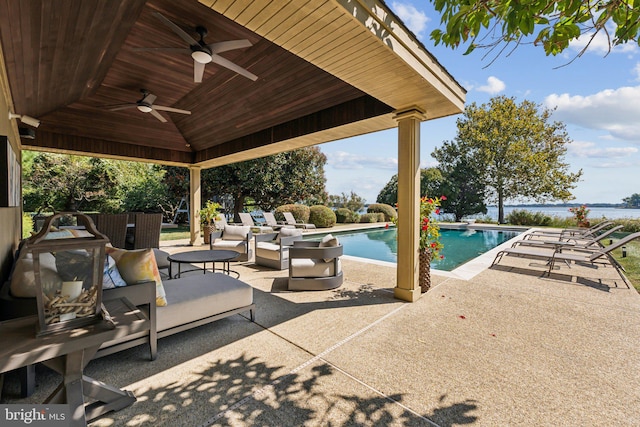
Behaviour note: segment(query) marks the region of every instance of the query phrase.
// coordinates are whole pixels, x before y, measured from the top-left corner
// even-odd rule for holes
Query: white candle
[[[68,281],[62,282],[61,295],[67,297],[67,301],[72,301],[76,299],[80,294],[82,290],[83,281]]]

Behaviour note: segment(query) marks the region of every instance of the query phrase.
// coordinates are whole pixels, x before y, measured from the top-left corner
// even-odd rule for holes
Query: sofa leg
[[[251,322],[255,322],[255,309],[250,309],[250,318]]]
[[[25,398],[31,396],[35,390],[35,364],[32,364],[18,369],[19,374],[21,389],[20,397]]]

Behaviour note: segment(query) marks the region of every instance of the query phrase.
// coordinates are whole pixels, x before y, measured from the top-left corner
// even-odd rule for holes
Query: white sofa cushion
[[[290,262],[291,277],[298,278],[330,277],[341,272],[341,263],[339,257],[337,264],[337,273],[335,270],[333,258],[330,263],[320,259],[292,258]]]
[[[327,234],[321,241],[319,244],[319,248],[326,247],[337,247],[339,244],[338,239],[330,234]],[[330,262],[332,258],[325,258],[324,261],[326,262]]]
[[[287,246],[283,247],[282,255],[280,252],[281,245],[270,242],[258,242],[256,246],[256,255],[260,257],[277,261],[282,260],[289,260],[289,251]]]
[[[253,288],[249,285],[225,274],[219,273],[185,275],[179,279],[166,280],[164,284],[167,298],[169,305],[157,308],[157,332],[162,331],[241,307],[247,306],[253,303]]]
[[[10,287],[11,295],[17,297],[32,298],[36,297],[36,287],[32,254],[22,250],[19,258],[16,262],[11,278]],[[63,279],[57,274],[56,261],[54,255],[48,252],[44,252],[40,254],[40,272],[41,282],[45,292],[54,289],[59,289]]]

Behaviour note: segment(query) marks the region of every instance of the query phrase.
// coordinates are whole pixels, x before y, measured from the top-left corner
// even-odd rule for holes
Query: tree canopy
[[[556,200],[566,201],[573,199],[571,192],[581,177],[582,171],[571,173],[568,169],[569,165],[563,161],[567,149],[566,145],[571,142],[562,122],[549,122],[553,111],[526,100],[518,105],[513,98],[501,96],[490,99],[490,103],[479,106],[474,103],[467,106],[463,117],[457,120],[457,134],[454,141],[445,141],[439,151],[442,153],[450,151],[462,153],[479,167],[475,168],[481,182],[485,183],[487,201],[498,204],[498,222],[504,222],[504,204],[506,200],[531,199],[541,202]]]
[[[116,195],[118,191],[117,176],[109,160],[72,155],[41,153],[35,153],[25,155],[24,170],[24,198],[26,211],[40,211],[47,208],[59,211],[94,210],[113,211],[119,208]]]
[[[206,170],[202,172],[203,192],[203,198],[208,199],[218,196],[229,195],[234,199],[234,215],[243,211],[246,200],[250,198],[258,206],[266,210],[271,210],[279,205],[290,203],[322,204],[326,202],[328,197],[325,190],[325,183],[324,166],[326,162],[326,157],[317,147],[308,147],[252,160],[218,167]]]
[[[599,33],[604,33],[609,44],[609,48],[632,41],[639,42],[640,26],[640,3],[636,2],[613,0],[592,1],[582,0],[559,0],[515,1],[511,2],[498,0],[431,0],[435,8],[441,15],[441,22],[445,28],[435,30],[430,34],[436,45],[442,42],[445,46],[456,48],[463,44],[468,44],[465,55],[479,47],[492,49],[502,46],[501,51],[510,43],[517,45],[527,41],[542,47],[547,55],[557,55],[566,49],[571,41],[585,34],[589,41],[580,53],[581,55]]]
[[[443,179],[440,169],[431,167],[433,168],[424,168],[420,170],[420,196],[436,197],[441,195],[441,186]],[[396,173],[380,192],[376,198],[377,203],[383,203],[393,206],[397,203],[398,197],[398,176]]]
[[[442,147],[435,149],[432,155],[439,163],[438,167],[442,174],[443,179],[441,187],[441,194],[447,197],[441,203],[442,209],[447,213],[453,214],[456,221],[461,221],[464,216],[480,213],[487,214],[487,208],[485,202],[485,195],[486,187],[479,157],[474,155],[475,151],[472,147],[468,147],[452,144],[446,144]]]

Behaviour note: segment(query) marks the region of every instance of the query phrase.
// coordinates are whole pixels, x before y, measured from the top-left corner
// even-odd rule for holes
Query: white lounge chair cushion
[[[285,246],[282,255],[280,252],[281,245],[270,242],[258,242],[256,246],[256,255],[263,258],[274,260],[286,260],[289,258],[289,254],[288,247]]]
[[[300,278],[329,277],[337,275],[341,270],[341,263],[339,257],[337,264],[337,273],[335,270],[335,264],[332,258],[331,262],[325,262],[324,260],[316,259],[292,258],[290,262],[291,277]]]
[[[301,229],[293,228],[281,228],[277,236],[275,242],[279,244],[282,237],[300,236],[302,235],[302,231]]]
[[[222,240],[241,241],[246,239],[251,227],[247,226],[225,226],[222,235]]]
[[[227,250],[232,250],[241,253],[246,253],[246,242],[243,240],[230,240],[216,239],[212,244],[212,248]]]

